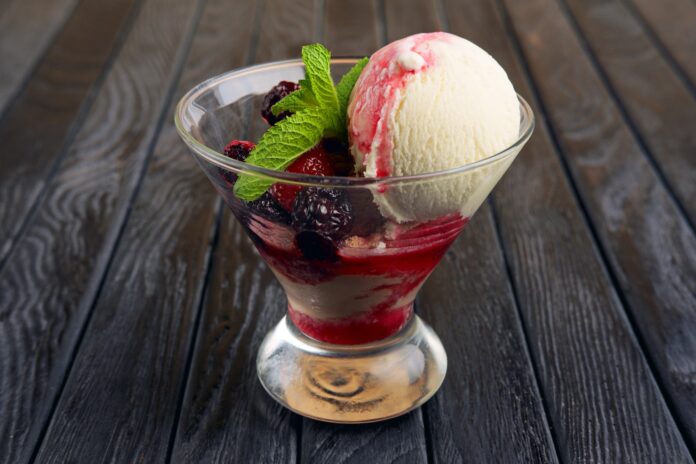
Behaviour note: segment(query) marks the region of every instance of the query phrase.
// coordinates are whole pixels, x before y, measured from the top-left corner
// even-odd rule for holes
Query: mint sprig
[[[305,71],[313,93],[319,106],[327,110],[335,112],[339,110],[338,96],[330,72],[330,66],[331,54],[321,43],[302,47],[302,59],[305,66]]]
[[[341,113],[345,116],[348,104],[349,97],[354,86],[363,69],[366,65],[368,61],[367,56],[358,61],[340,80],[336,88],[338,98],[341,109]]]
[[[315,146],[322,137],[325,129],[327,114],[317,107],[302,110],[289,117],[282,120],[268,130],[245,161],[250,164],[274,170],[285,170],[296,159],[308,150]],[[240,175],[234,186],[234,192],[238,198],[247,201],[251,201],[262,195],[275,181],[268,178],[248,175]]]
[[[261,138],[246,160],[249,164],[274,170],[284,170],[304,153],[313,147],[324,137],[346,137],[346,113],[349,97],[353,87],[368,60],[364,58],[342,77],[338,85],[334,86],[330,71],[330,53],[322,44],[313,44],[302,47],[302,58],[305,65],[306,78],[300,81],[300,89],[288,95],[273,106],[270,110],[276,115],[286,110],[293,113],[267,130]],[[275,182],[271,178],[255,175],[241,174],[235,183],[234,192],[237,197],[245,201],[252,201],[259,197]]]

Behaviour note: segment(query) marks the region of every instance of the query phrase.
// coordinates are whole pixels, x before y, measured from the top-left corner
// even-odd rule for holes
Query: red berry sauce
[[[339,247],[337,259],[327,261],[306,259],[296,248],[289,245],[287,239],[281,242],[269,240],[266,232],[262,240],[258,234],[255,243],[261,254],[275,271],[281,274],[292,284],[317,285],[342,276],[358,276],[375,280],[375,286],[369,290],[386,296],[368,310],[349,317],[331,318],[332,314],[345,313],[345,308],[320,308],[326,312],[326,318],[313,317],[289,306],[289,317],[302,332],[315,339],[333,344],[361,344],[383,339],[397,332],[407,323],[413,312],[413,297],[469,220],[458,215],[451,215],[412,227],[394,231],[391,238],[383,238],[384,246],[378,249],[370,249],[346,246]],[[357,301],[372,295],[358,293],[351,296]],[[382,284],[385,280],[391,283]]]

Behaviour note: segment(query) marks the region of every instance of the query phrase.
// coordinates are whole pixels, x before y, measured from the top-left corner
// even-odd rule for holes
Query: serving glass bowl
[[[298,81],[304,77],[304,65],[298,59],[248,67],[217,76],[193,88],[180,101],[174,118],[179,134],[191,150],[199,164],[246,231],[250,239],[278,279],[288,298],[288,313],[266,337],[258,351],[257,370],[262,385],[272,397],[291,410],[308,417],[331,422],[354,423],[377,421],[403,414],[426,402],[441,386],[447,367],[446,353],[437,335],[413,312],[413,303],[420,287],[531,136],[535,121],[529,105],[519,96],[521,118],[519,136],[510,147],[485,159],[448,170],[403,177],[367,178],[342,176],[326,177],[267,170],[225,156],[222,152],[231,139],[258,140],[268,127],[260,116],[261,99],[278,81]],[[298,192],[294,204],[281,206],[269,192],[249,203],[236,197],[232,188],[240,175],[263,177],[279,188]],[[334,77],[343,75],[357,60],[347,58],[331,60]]]

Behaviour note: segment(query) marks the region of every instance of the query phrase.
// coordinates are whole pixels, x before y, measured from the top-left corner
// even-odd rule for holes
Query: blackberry
[[[333,137],[324,138],[320,141],[324,149],[325,150],[330,153],[334,153],[344,151],[348,149],[348,145],[341,140]]]
[[[296,239],[298,247],[308,259],[328,259],[335,256],[335,248],[337,243],[349,234],[353,220],[353,208],[344,191],[336,189],[309,187],[298,192],[293,205],[292,220],[292,225],[299,233]]]
[[[336,176],[347,176],[351,177],[355,176],[354,161],[347,144],[336,138],[326,138],[321,141],[321,145],[327,154]]]
[[[244,162],[253,148],[255,146],[253,142],[246,141],[240,140],[233,140],[225,147],[224,152],[225,156],[232,158],[238,161]]]
[[[254,147],[254,143],[248,141],[238,140],[232,140],[224,149],[224,155],[238,161],[244,162]],[[236,180],[237,176],[234,172],[222,168],[218,168],[218,171],[223,178],[229,185],[233,185]]]
[[[361,212],[355,218],[353,222],[350,234],[364,237],[373,234],[381,228],[384,222],[384,219],[373,199],[373,194],[368,190],[363,187],[358,189],[351,189],[348,193],[349,199],[354,209]]]
[[[285,81],[281,81],[268,92],[264,97],[261,111],[261,115],[270,125],[274,125],[279,121],[292,114],[288,112],[283,112],[276,116],[272,113],[271,108],[272,106],[283,98],[299,88],[299,85],[293,82]]]
[[[259,198],[248,203],[250,210],[259,215],[275,223],[290,224],[291,220],[290,216],[269,192],[266,192]]]
[[[296,235],[295,240],[297,247],[307,259],[313,260],[334,261],[337,257],[337,251],[336,246],[332,240],[316,232],[310,231],[302,231]]]

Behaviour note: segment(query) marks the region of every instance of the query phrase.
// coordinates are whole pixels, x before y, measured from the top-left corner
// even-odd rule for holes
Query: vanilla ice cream
[[[357,171],[368,177],[406,176],[456,168],[491,156],[511,146],[519,138],[520,108],[516,93],[504,70],[489,54],[471,42],[452,34],[437,32],[415,35],[393,42],[373,54],[354,87],[348,109],[349,135]],[[414,183],[400,183],[374,188],[374,198],[383,214],[399,222],[426,220],[446,214],[458,212],[465,216],[471,215],[485,198],[513,160],[513,155],[483,168]]]

